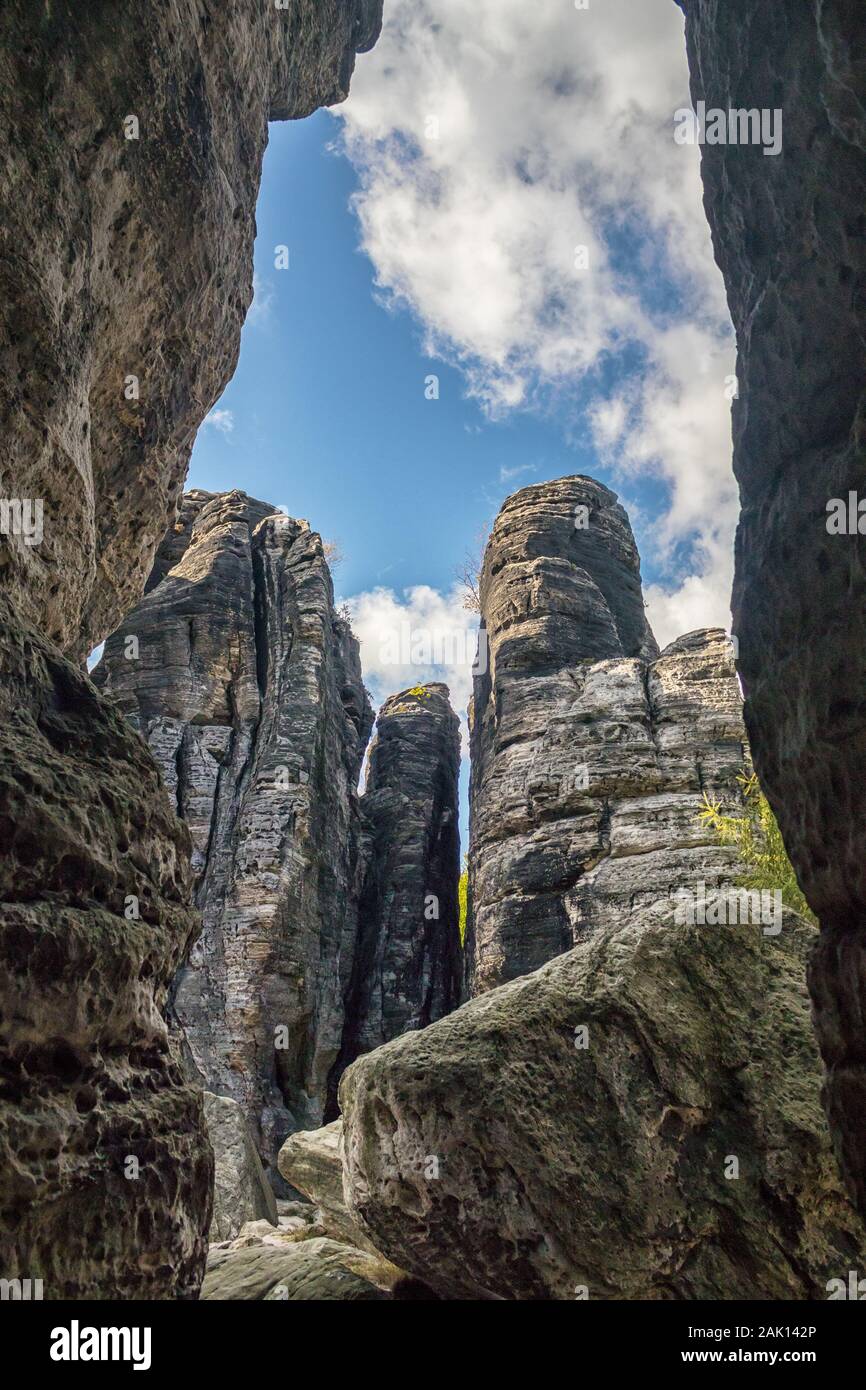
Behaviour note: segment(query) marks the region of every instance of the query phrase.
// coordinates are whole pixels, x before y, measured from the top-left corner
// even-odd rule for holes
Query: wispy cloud
[[[202,427],[212,427],[224,435],[232,434],[234,427],[234,416],[231,410],[224,408],[217,408],[210,411],[202,423]]]
[[[247,314],[246,323],[253,326],[261,326],[271,320],[274,292],[273,284],[255,271],[253,279],[253,299]]]
[[[509,484],[519,477],[538,472],[538,466],[535,464],[524,464],[526,465],[510,466],[501,465],[499,471],[499,479],[500,483]]]

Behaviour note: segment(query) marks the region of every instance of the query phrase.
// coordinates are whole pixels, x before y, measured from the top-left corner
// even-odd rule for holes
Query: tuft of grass
[[[784,904],[817,926],[817,921],[798,884],[794,869],[788,857],[778,824],[754,772],[744,772],[737,777],[742,790],[745,813],[741,816],[723,812],[720,802],[704,794],[704,804],[699,814],[700,820],[711,828],[720,844],[734,846],[748,869],[737,885],[752,890],[781,890]]]

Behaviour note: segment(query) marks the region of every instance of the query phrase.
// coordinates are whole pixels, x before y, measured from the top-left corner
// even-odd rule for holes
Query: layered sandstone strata
[[[408,1030],[421,1028],[450,1012],[459,1003],[462,981],[462,960],[459,933],[458,882],[460,871],[458,785],[460,758],[459,720],[450,705],[447,687],[433,682],[390,697],[380,710],[369,754],[362,810],[364,870],[358,909],[358,935],[352,981],[346,999],[344,1043],[334,1081],[353,1058]]]
[[[241,1103],[269,1164],[288,1132],[322,1123],[329,1075],[342,1045],[343,1003],[353,970],[360,882],[360,830],[357,781],[373,717],[361,679],[357,642],[334,610],[331,580],[320,537],[307,526],[240,492],[213,495],[201,491],[187,496],[176,531],[169,532],[156,562],[158,580],[107,643],[94,678],[140,730],[159,765],[178,814],[189,823],[203,931],[175,985],[173,1005],[198,1068],[210,1088]]]
[[[489,654],[488,671],[476,678],[472,724],[470,883],[472,906],[467,967],[475,994],[530,971],[573,946],[586,932],[621,921],[652,920],[684,888],[702,881],[715,888],[735,872],[735,851],[718,846],[698,818],[704,793],[733,800],[748,755],[730,643],[721,629],[695,632],[674,642],[660,654],[645,618],[638,557],[625,512],[610,491],[589,478],[569,477],[523,489],[505,501],[488,542],[481,579],[482,620]]]

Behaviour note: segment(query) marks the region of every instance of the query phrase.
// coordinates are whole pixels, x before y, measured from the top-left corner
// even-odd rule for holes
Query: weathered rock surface
[[[211,1249],[241,1249],[264,1244],[276,1245],[280,1247],[303,1240],[329,1236],[330,1232],[326,1230],[318,1209],[310,1202],[279,1199],[278,1207],[282,1207],[275,1226],[267,1218],[245,1222],[235,1236],[228,1241],[212,1242]]]
[[[278,1155],[279,1170],[287,1182],[310,1199],[318,1209],[326,1234],[336,1240],[379,1254],[366,1233],[350,1215],[345,1202],[343,1187],[343,1169],[341,1152],[342,1122],[338,1120],[315,1131],[301,1131],[289,1136]]]
[[[572,477],[523,489],[504,503],[487,548],[481,579],[482,620],[487,634],[489,670],[476,678],[473,704],[470,851],[471,908],[466,957],[473,994],[529,972],[572,946],[590,929],[651,918],[681,888],[704,880],[712,889],[736,877],[736,851],[719,847],[697,819],[704,792],[732,799],[748,755],[730,644],[722,630],[700,631],[679,639],[659,654],[644,615],[638,559],[626,514],[610,491],[588,478]],[[584,506],[586,527],[574,525]]]
[[[362,684],[356,640],[334,611],[332,587],[319,536],[308,527],[239,492],[211,495],[201,491],[186,498],[177,529],[170,532],[157,557],[158,581],[109,640],[94,677],[141,730],[156,759],[180,814],[190,825],[203,931],[174,989],[174,1007],[206,1084],[242,1104],[269,1167],[286,1133],[322,1123],[328,1079],[342,1045],[344,996],[349,986],[356,937],[360,866],[357,780],[373,716]]]
[[[779,936],[766,936],[758,926],[702,927],[636,920],[602,928],[533,974],[484,994],[421,1032],[406,1034],[356,1062],[341,1081],[347,1197],[351,1211],[385,1255],[447,1296],[519,1299],[593,1299],[825,1298],[827,1281],[864,1262],[866,1239],[859,1218],[842,1191],[819,1099],[820,1062],[812,1031],[804,975],[814,930],[790,914]]]
[[[235,1251],[211,1251],[201,1294],[202,1300],[329,1301],[380,1301],[389,1297],[386,1287],[376,1282],[378,1271],[375,1260],[358,1250],[326,1239],[316,1239],[280,1247],[264,1244]]]
[[[458,1004],[463,979],[457,894],[460,869],[458,786],[460,758],[459,720],[450,705],[447,687],[433,682],[388,698],[378,714],[375,737],[370,745],[362,807],[364,873],[358,909],[358,936],[352,980],[347,994],[344,1040],[333,1083],[355,1057],[410,1029],[420,1028],[450,1012]]]
[[[759,146],[704,146],[702,152],[704,200],[737,334],[739,399],[734,402],[734,465],[742,498],[733,604],[747,725],[757,767],[805,892],[824,929],[810,978],[819,1035],[827,1070],[827,1106],[843,1164],[862,1209],[866,1212],[866,1055],[862,1043],[866,1005],[866,623],[866,538],[861,534],[827,534],[828,501],[863,496],[866,402],[866,70],[863,63],[863,10],[854,0],[816,0],[770,9],[750,1],[686,0],[686,30],[693,98],[713,107],[779,108],[783,114],[783,151],[766,158]]]
[[[351,1244],[355,1243],[360,1230],[349,1216],[344,1203],[342,1181],[342,1163],[340,1154],[341,1124],[339,1119],[315,1131],[300,1131],[288,1137],[278,1156],[279,1170],[288,1183],[309,1198],[318,1207],[329,1226],[327,1234]]]
[[[232,1240],[246,1223],[264,1220],[274,1227],[279,1223],[275,1196],[266,1176],[244,1114],[237,1102],[230,1098],[204,1092],[204,1107],[208,1134],[214,1153],[214,1204],[209,1236],[210,1243]]]
[[[447,1297],[671,1299],[824,1297],[827,1281],[864,1258],[866,1235],[840,1184],[818,1098],[821,1069],[810,1026],[804,969],[815,932],[794,914],[756,926],[690,926],[678,908],[705,895],[741,910],[739,896],[726,896],[743,871],[734,849],[719,847],[697,819],[704,791],[732,801],[749,756],[729,641],[720,629],[687,634],[659,654],[643,614],[638,561],[625,514],[612,494],[587,478],[568,478],[522,490],[504,505],[486,552],[480,585],[489,667],[476,681],[472,729],[470,974],[476,998],[449,1017],[360,1058],[341,1081],[343,1188],[348,1211],[382,1253]]]
[[[184,1083],[162,1013],[167,990],[198,924],[190,905],[189,834],[172,814],[148,750],[127,723],[49,642],[20,623],[0,598],[0,951],[0,1050],[0,1267],[4,1277],[42,1278],[46,1299],[194,1297],[202,1276],[211,1203],[212,1158],[205,1134],[201,1093]]]
[[[377,0],[295,0],[282,10],[258,0],[226,5],[179,3],[135,9],[11,0],[0,10],[0,196],[0,498],[43,507],[41,539],[5,524],[0,543],[4,680],[3,823],[14,849],[4,865],[4,1008],[0,1230],[4,1274],[44,1278],[47,1297],[172,1297],[196,1292],[210,1207],[210,1159],[199,1098],[183,1085],[162,1018],[165,989],[192,935],[185,835],[169,813],[151,758],[56,647],[80,660],[138,597],[177,499],[196,428],[234,370],[242,321],[251,299],[254,208],[269,120],[302,115],[345,96],[356,52],[374,41],[382,12]],[[121,1171],[125,1153],[141,1161],[137,1182]],[[136,896],[144,903],[140,920],[127,914]]]
[[[381,0],[293,0],[283,8],[257,0],[221,5],[191,3],[118,10],[66,0],[9,0],[0,13],[0,142],[5,153],[0,182],[4,211],[0,240],[0,496],[44,500],[44,541],[29,547],[22,536],[4,537],[0,560],[19,612],[63,648],[81,659],[138,599],[180,493],[195,432],[235,369],[242,323],[252,298],[254,212],[269,121],[297,117],[345,99],[356,53],[374,43],[381,21]]]

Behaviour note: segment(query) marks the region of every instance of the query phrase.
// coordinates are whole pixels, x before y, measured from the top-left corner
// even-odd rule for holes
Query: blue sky
[[[422,583],[447,591],[456,565],[493,518],[505,496],[525,484],[574,472],[587,472],[615,484],[589,442],[570,441],[573,412],[519,410],[492,421],[477,400],[468,399],[462,371],[425,352],[421,326],[408,307],[388,308],[376,291],[374,265],[359,248],[359,226],[350,204],[359,182],[353,164],[333,148],[338,127],[332,114],[322,111],[305,121],[272,125],[257,215],[256,306],[244,329],[238,370],[213,413],[216,421],[199,431],[186,486],[220,490],[236,486],[308,519],[327,539],[338,538],[345,557],[334,579],[343,597],[384,585],[399,590]],[[659,482],[642,478],[632,491],[651,515],[659,508]],[[289,246],[289,270],[275,269],[275,247]],[[425,384],[430,373],[439,376],[439,399],[426,399]]]
[[[306,519],[345,556],[335,573],[336,596],[349,604],[374,705],[404,686],[433,678],[446,680],[462,713],[470,690],[469,662],[396,667],[383,658],[383,643],[402,622],[440,634],[471,629],[454,571],[487,531],[504,497],[523,485],[572,472],[589,473],[616,489],[629,511],[641,554],[650,619],[662,644],[697,626],[728,625],[732,538],[738,504],[730,464],[730,389],[734,342],[701,204],[698,151],[673,142],[674,112],[689,100],[682,15],[670,0],[609,0],[580,13],[558,0],[479,0],[388,0],[382,37],[372,53],[359,58],[349,99],[340,109],[272,128],[257,213],[256,298],[244,329],[238,371],[198,434],[187,485],[216,490],[238,487]],[[288,247],[289,269],[274,265],[278,247]],[[435,373],[439,399],[424,390]]]

